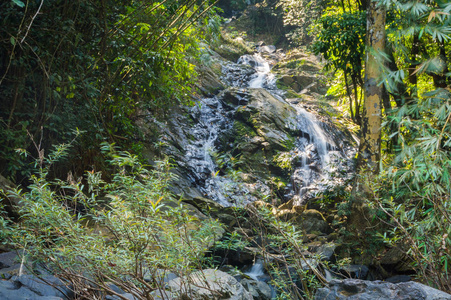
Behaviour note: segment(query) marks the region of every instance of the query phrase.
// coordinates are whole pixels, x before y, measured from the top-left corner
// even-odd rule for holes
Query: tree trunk
[[[364,105],[364,115],[362,121],[362,135],[359,152],[359,168],[365,167],[370,169],[374,173],[378,173],[378,164],[380,160],[381,140],[381,106],[383,95],[383,87],[378,83],[382,74],[381,62],[376,59],[374,53],[385,50],[385,9],[377,5],[377,1],[371,1],[368,6],[367,17],[367,38],[366,43],[367,47],[365,64]]]
[[[381,146],[381,109],[383,94],[383,86],[378,84],[382,75],[381,61],[378,60],[374,54],[379,51],[383,51],[385,46],[385,9],[377,5],[376,0],[374,0],[368,3],[367,18],[367,31],[365,69],[364,100],[364,112],[362,120],[361,131],[362,135],[359,149],[358,162],[358,168],[359,176],[356,178],[351,195],[351,214],[348,220],[348,230],[355,233],[354,237],[360,238],[364,239],[367,229],[373,227],[372,218],[367,207],[364,200],[374,198],[370,185],[373,181],[373,177],[379,170],[379,166]]]

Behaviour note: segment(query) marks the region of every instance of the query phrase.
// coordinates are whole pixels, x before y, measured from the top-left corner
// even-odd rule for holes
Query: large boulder
[[[355,279],[347,279],[345,280],[333,280],[329,283],[329,287],[322,288],[318,290],[315,296],[314,300],[375,300],[373,299],[388,300],[392,299],[401,300],[451,300],[451,295],[417,282],[404,282],[396,284],[380,281],[367,281]]]
[[[4,280],[0,280],[0,299],[5,300],[56,300],[71,299],[73,295],[72,291],[65,286],[58,278],[50,275],[46,275],[39,278],[33,275],[23,275],[21,276],[15,276],[8,281]]]
[[[260,137],[261,144],[265,146],[264,142],[266,142],[270,148],[280,150],[287,149],[287,145],[293,142],[290,135],[294,130],[296,122],[296,110],[289,104],[286,101],[280,100],[275,97],[265,89],[252,89],[245,91],[236,88],[232,88],[224,91],[221,98],[226,104],[236,108],[236,119],[242,122],[250,127],[254,133],[254,137]],[[251,136],[249,142],[253,143]]]
[[[259,281],[247,279],[244,279],[240,282],[248,292],[252,294],[254,300],[270,300],[272,295],[271,287],[266,283],[262,281]]]
[[[168,282],[168,286],[175,298],[198,300],[210,299],[233,300],[253,300],[252,295],[247,291],[244,288],[234,277],[222,271],[211,269],[195,272],[188,276],[174,279]]]

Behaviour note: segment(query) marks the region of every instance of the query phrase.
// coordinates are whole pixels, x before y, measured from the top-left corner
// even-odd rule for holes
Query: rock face
[[[355,279],[349,279],[345,280],[333,280],[329,283],[329,287],[319,289],[316,294],[314,300],[372,300],[376,299],[385,300],[446,300],[451,299],[451,295],[425,285],[415,282],[406,282],[395,284],[387,282],[377,281],[366,281]]]
[[[240,282],[248,292],[252,295],[254,300],[269,300],[271,299],[272,293],[271,289],[268,284],[262,281],[258,281],[246,279],[244,279]]]
[[[247,291],[244,288],[235,278],[219,270],[208,269],[206,270],[196,272],[187,277],[173,279],[168,284],[173,296],[178,299],[183,299],[202,300],[206,299],[237,300],[253,300],[252,295]]]
[[[310,94],[315,93],[323,95],[326,93],[328,88],[325,83],[326,82],[325,78],[321,73],[321,67],[318,60],[315,56],[297,52],[292,53],[274,67],[274,71],[279,75],[278,83],[281,87],[290,88],[300,94]]]
[[[321,78],[313,74],[321,69],[315,58],[307,55],[295,56],[291,55],[289,60],[285,60],[286,55],[272,46],[260,46],[257,53],[242,55],[236,63],[222,59],[216,54],[211,54],[213,62],[210,67],[204,66],[200,85],[205,97],[198,99],[192,107],[176,107],[165,120],[143,119],[140,126],[154,146],[143,151],[150,162],[164,154],[170,157],[175,166],[174,172],[179,178],[172,183],[172,191],[186,201],[197,199],[210,199],[223,206],[242,206],[263,199],[274,206],[291,201],[292,205],[286,209],[303,206],[318,193],[341,184],[352,171],[353,144],[349,134],[337,127],[331,117],[319,113],[319,106],[301,97],[308,96],[314,99],[325,85],[320,83]],[[302,95],[294,93],[294,98],[288,98],[285,91],[278,88],[276,74],[281,78],[285,76],[293,77],[300,85],[299,89],[305,90]],[[311,220],[306,231],[329,232],[328,224],[320,220]],[[270,66],[276,66],[277,70],[272,74]],[[161,135],[155,141],[156,131]],[[218,74],[221,66],[222,75]],[[295,73],[287,71],[296,69]]]
[[[8,281],[0,280],[0,299],[5,300],[56,300],[71,299],[73,295],[69,289],[62,284],[60,280],[53,276],[48,275],[44,276],[40,279],[32,275],[24,275],[19,277],[15,276]]]

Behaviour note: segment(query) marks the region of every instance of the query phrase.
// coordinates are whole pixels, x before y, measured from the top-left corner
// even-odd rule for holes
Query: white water
[[[231,128],[233,121],[228,116],[228,112],[217,97],[201,99],[201,106],[193,109],[193,118],[198,121],[191,130],[193,138],[186,150],[186,164],[193,170],[192,179],[194,185],[202,192],[205,197],[210,198],[225,206],[237,205],[254,200],[249,191],[243,185],[220,173],[215,161],[212,157],[217,150],[215,145],[222,134]],[[298,116],[296,122],[287,125],[299,135],[295,140],[295,147],[288,154],[294,168],[291,179],[292,192],[285,195],[288,199],[295,197],[295,205],[299,205],[313,193],[321,189],[330,182],[329,173],[339,168],[338,161],[345,156],[341,153],[331,137],[323,128],[322,122],[318,120],[316,116],[305,109],[304,104],[297,101],[292,101],[291,106],[295,108]],[[241,56],[237,64],[231,63],[224,65],[223,70],[224,74],[223,80],[232,86],[244,89],[264,88],[281,101],[287,103],[284,98],[284,92],[276,88],[276,78],[271,72],[271,64],[259,53]]]
[[[259,53],[252,55],[245,55],[241,57],[238,61],[239,63],[252,66],[256,72],[251,79],[248,84],[248,88],[272,88],[272,84],[274,80],[274,75],[270,73],[271,69],[269,62],[262,57]]]
[[[249,271],[244,273],[245,274],[254,280],[258,281],[260,277],[264,275],[264,268],[263,264],[261,260],[257,260],[254,264]]]
[[[325,274],[325,278],[327,282],[329,282],[334,279],[331,273],[328,269],[324,269]]]
[[[187,161],[193,170],[197,181],[203,182],[201,189],[203,192],[219,203],[224,206],[230,206],[230,202],[225,198],[227,185],[231,184],[227,179],[217,176],[218,168],[215,161],[213,160],[212,155],[216,150],[215,143],[220,133],[225,130],[230,126],[227,119],[223,113],[223,108],[221,102],[215,97],[211,98],[205,98],[201,100],[199,107],[192,108],[199,113],[198,122],[191,131],[195,140],[187,145],[186,153]]]
[[[330,151],[334,147],[334,143],[327,135],[314,115],[308,112],[303,108],[298,105],[293,105],[297,111],[298,115],[298,129],[304,133],[304,140],[300,139],[297,146],[301,154],[301,166],[294,173],[294,177],[300,177],[301,186],[299,186],[299,199],[302,200],[308,190],[313,189],[311,185],[320,180],[324,181],[328,180],[330,171],[330,160],[331,162]],[[320,175],[318,179],[314,177],[318,175]],[[302,203],[296,203],[296,205],[300,205]]]

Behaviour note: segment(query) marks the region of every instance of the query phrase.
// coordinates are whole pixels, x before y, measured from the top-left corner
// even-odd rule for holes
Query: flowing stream
[[[244,273],[245,274],[254,280],[258,281],[260,278],[261,277],[265,275],[264,266],[262,261],[260,260],[256,260],[255,262],[250,269],[250,270]]]
[[[287,197],[295,199],[295,204],[300,205],[307,194],[323,189],[334,180],[330,174],[336,172],[344,158],[349,157],[349,153],[334,142],[334,140],[314,114],[307,111],[301,103],[292,99],[285,99],[283,91],[277,88],[275,75],[271,73],[270,62],[259,53],[252,55],[243,55],[237,62],[223,65],[223,79],[228,85],[242,89],[266,89],[277,99],[284,102],[288,102],[297,111],[297,118],[294,130],[299,130],[300,134],[296,139],[294,147],[290,152],[290,160],[296,162],[296,168],[292,171],[291,180],[291,190]],[[220,169],[217,164],[219,153],[217,147],[220,142],[221,135],[229,130],[233,123],[219,96],[202,99],[196,107],[192,108],[191,113],[193,117],[197,121],[190,131],[193,138],[186,146],[186,161],[191,171],[192,180],[205,197],[212,199],[225,206],[237,205],[256,200],[247,188],[233,179],[220,173]]]

